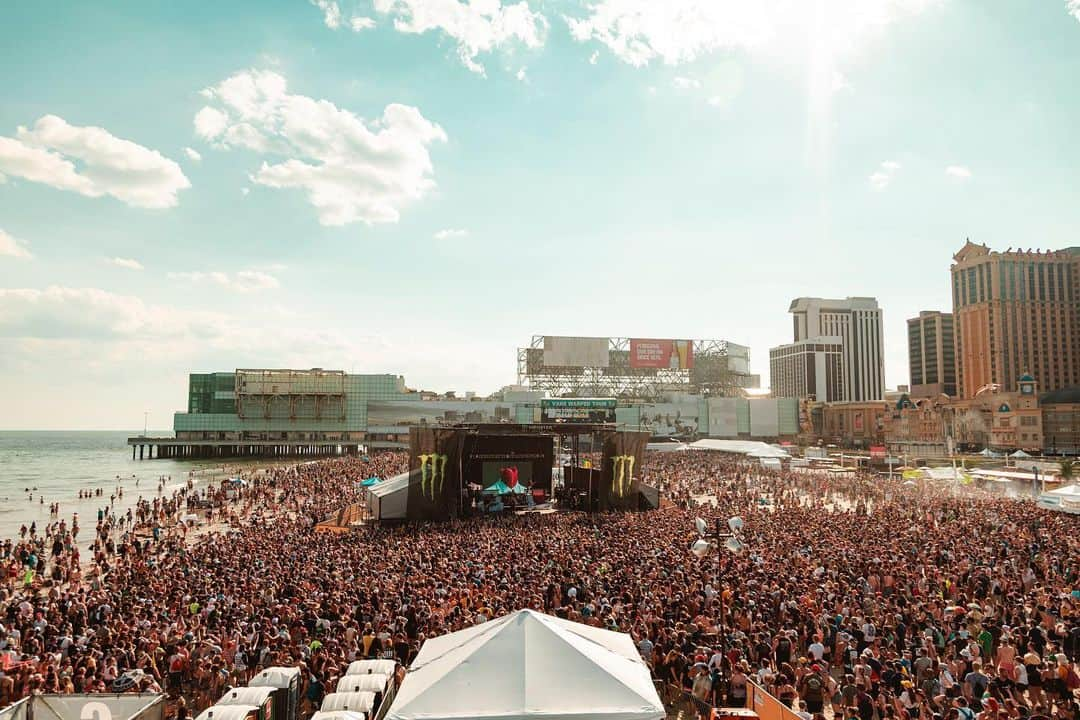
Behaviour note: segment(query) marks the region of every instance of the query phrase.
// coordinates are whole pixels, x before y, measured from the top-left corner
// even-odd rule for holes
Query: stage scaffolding
[[[723,397],[741,397],[744,389],[759,387],[760,377],[749,372],[749,348],[720,339],[692,340],[694,361],[692,369],[644,368],[630,368],[630,338],[608,338],[608,367],[582,366],[554,367],[544,365],[544,335],[533,335],[528,346],[517,350],[517,383],[532,390],[545,392],[549,397],[609,397],[660,402],[665,396],[675,392]]]

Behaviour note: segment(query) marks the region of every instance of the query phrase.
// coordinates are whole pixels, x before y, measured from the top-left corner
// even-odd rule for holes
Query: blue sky
[[[768,379],[768,347],[791,340],[787,307],[793,296],[875,295],[886,317],[887,384],[907,382],[905,319],[924,309],[949,309],[948,264],[967,236],[996,248],[1080,246],[1080,83],[1080,0],[754,0],[530,0],[511,3],[494,0],[281,0],[271,3],[148,2],[15,4],[0,29],[0,360],[1,428],[133,428],[149,410],[151,426],[166,428],[186,400],[186,372],[252,366],[312,366],[404,374],[409,386],[489,392],[515,380],[515,349],[535,334],[724,338],[752,347],[752,367]]]

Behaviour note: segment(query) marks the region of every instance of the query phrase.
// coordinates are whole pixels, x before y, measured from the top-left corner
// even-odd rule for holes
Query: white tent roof
[[[1027,453],[1022,450],[1017,450],[1009,455],[1009,457],[1014,458],[1026,458],[1033,457]]]
[[[765,457],[784,458],[789,457],[789,453],[772,445],[759,441],[703,439],[690,444],[691,449],[709,450],[739,454],[757,458]]]
[[[665,452],[669,452],[684,451],[690,449],[690,446],[684,443],[678,442],[649,442],[646,446],[646,451]]]
[[[1080,484],[1071,484],[1041,494],[1038,499],[1038,505],[1045,508],[1058,510],[1075,514],[1080,514]]]
[[[453,718],[475,718],[517,720],[528,718],[599,720],[658,720],[666,715],[648,672],[629,635],[593,628],[529,610],[520,611],[449,635],[429,639],[424,643],[387,714],[385,720],[437,720]]]
[[[368,488],[368,503],[375,519],[402,519],[406,517],[408,491],[410,476],[410,472],[405,472]]]

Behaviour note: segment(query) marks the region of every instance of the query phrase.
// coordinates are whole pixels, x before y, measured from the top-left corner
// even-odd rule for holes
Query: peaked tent
[[[1009,455],[1010,458],[1028,458],[1032,457],[1031,455],[1022,450],[1017,450]]]
[[[1073,514],[1080,514],[1080,484],[1071,484],[1041,494],[1038,499],[1038,505],[1043,508],[1056,510]]]
[[[368,502],[372,517],[377,520],[405,519],[406,515],[410,472],[405,472],[367,488]]]
[[[529,610],[522,610],[489,622],[425,641],[384,720],[445,720],[471,718],[490,720],[518,720],[548,718],[591,720],[658,720],[666,715],[650,675],[629,635],[593,628]]]

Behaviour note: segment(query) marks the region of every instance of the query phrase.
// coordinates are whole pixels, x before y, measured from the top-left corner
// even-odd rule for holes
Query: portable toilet
[[[367,691],[349,692],[327,694],[323,700],[320,710],[325,712],[344,710],[369,714],[374,710],[375,693]]]
[[[389,675],[393,675],[397,666],[397,661],[388,659],[366,659],[354,661],[347,667],[346,676],[378,673]]]
[[[214,705],[203,710],[196,718],[196,720],[259,720],[259,716],[262,712],[261,708],[257,706],[231,705]]]
[[[275,689],[274,698],[274,720],[297,720],[300,700],[301,672],[299,668],[291,667],[273,666],[260,672],[249,682],[248,687],[263,687]]]
[[[227,690],[217,703],[218,706],[254,706],[260,709],[258,720],[277,720],[274,710],[274,694],[278,691],[274,687],[235,687]]]

